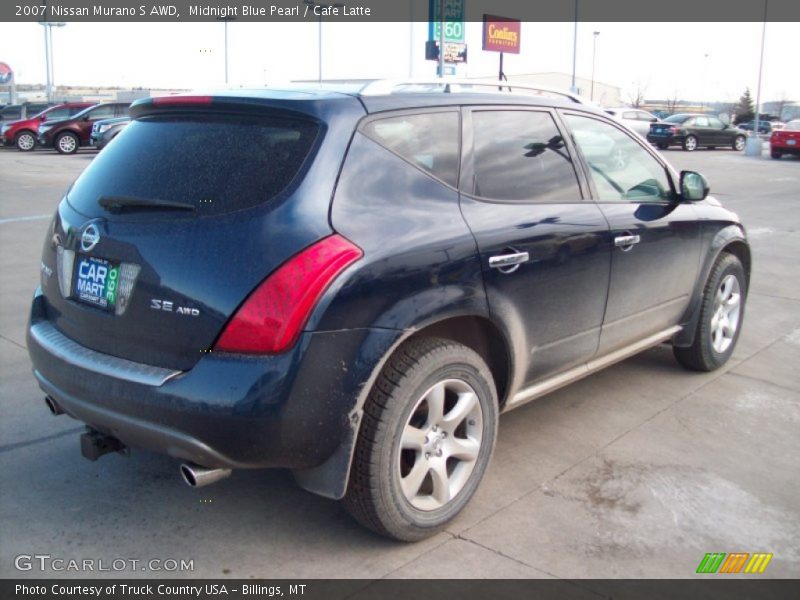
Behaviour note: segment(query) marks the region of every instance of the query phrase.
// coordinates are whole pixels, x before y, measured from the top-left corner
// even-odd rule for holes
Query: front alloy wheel
[[[746,140],[744,136],[736,136],[733,143],[733,150],[740,151],[744,150],[746,144]]]
[[[16,145],[18,150],[27,152],[34,150],[35,146],[35,139],[32,133],[25,131],[19,134],[16,139]]]
[[[73,133],[63,133],[57,138],[55,146],[58,152],[62,154],[72,154],[78,151],[79,143],[78,139]]]
[[[674,347],[673,351],[676,358],[682,365],[690,369],[700,371],[712,371],[724,365],[732,354],[739,336],[744,314],[746,291],[746,275],[741,262],[735,255],[724,252],[717,259],[708,278],[701,301],[699,317],[692,345],[687,347]]]
[[[376,532],[402,541],[417,541],[438,532],[457,516],[473,495],[487,467],[493,450],[497,427],[498,403],[492,376],[483,359],[471,349],[455,342],[439,338],[415,338],[402,345],[388,361],[366,401],[350,474],[344,505],[357,521]]]

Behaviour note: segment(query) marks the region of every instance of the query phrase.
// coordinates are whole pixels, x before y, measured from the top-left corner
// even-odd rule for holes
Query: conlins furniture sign
[[[489,15],[484,15],[483,42],[483,50],[488,51],[503,52],[520,54],[521,30],[521,24],[519,20]]]

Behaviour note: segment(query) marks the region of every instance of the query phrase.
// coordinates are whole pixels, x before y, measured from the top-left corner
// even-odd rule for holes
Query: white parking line
[[[49,219],[53,216],[49,214],[47,215],[40,215],[21,217],[8,218],[4,219],[0,219],[0,224],[12,223],[16,222],[29,221],[41,220],[45,219]]]

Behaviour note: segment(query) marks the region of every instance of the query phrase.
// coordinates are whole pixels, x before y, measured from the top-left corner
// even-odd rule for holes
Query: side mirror
[[[682,171],[680,174],[680,192],[683,199],[687,201],[700,201],[706,198],[710,189],[706,179],[699,173],[691,171]]]
[[[41,115],[39,118],[39,120],[43,122],[47,120],[47,115]]]
[[[82,120],[85,121],[89,121],[90,119],[90,115],[85,115],[87,116],[84,116]]]

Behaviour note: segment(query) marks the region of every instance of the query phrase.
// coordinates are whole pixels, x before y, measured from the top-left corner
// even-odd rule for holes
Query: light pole
[[[236,19],[232,16],[226,16],[224,17],[218,17],[217,20],[224,23],[224,76],[225,85],[227,86],[229,82],[228,41],[228,22]]]
[[[595,69],[596,49],[596,45],[597,39],[600,34],[600,31],[593,31],[593,46],[592,65],[591,88],[590,96],[590,100],[593,100],[594,85],[595,79]]]
[[[331,4],[325,4],[317,2],[314,0],[303,0],[304,3],[311,7],[320,7],[319,15],[318,36],[318,83],[322,83],[322,18],[323,14],[322,9],[338,8],[344,8],[344,5],[339,3]]]
[[[52,49],[52,27],[62,27],[67,24],[63,22],[55,22],[43,21],[38,23],[44,27],[45,52],[46,64],[46,94],[47,102],[51,102],[53,94],[54,75],[54,71]]]
[[[768,0],[764,0],[764,18],[762,28],[762,33],[760,57],[755,112],[754,124],[752,134],[747,140],[745,150],[745,154],[749,156],[761,156],[762,152],[762,143],[759,132],[760,108],[760,99],[762,72],[767,20]]]
[[[574,5],[574,21],[573,44],[573,62],[572,67],[571,90],[573,93],[577,93],[576,80],[576,68],[577,46],[578,13],[578,0],[575,0]]]

